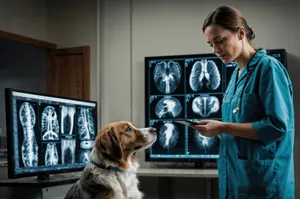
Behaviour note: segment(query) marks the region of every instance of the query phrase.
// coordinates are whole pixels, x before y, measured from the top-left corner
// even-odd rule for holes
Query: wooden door
[[[90,100],[90,48],[86,46],[83,47],[79,47],[59,49],[54,50],[49,52],[49,60],[50,60],[47,71],[47,93],[63,97],[69,97],[79,99]]]

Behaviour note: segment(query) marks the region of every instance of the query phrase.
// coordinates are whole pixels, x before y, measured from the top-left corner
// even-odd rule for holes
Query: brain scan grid
[[[149,150],[151,158],[217,158],[219,143],[219,137],[210,138],[203,136],[191,128],[180,124],[174,123],[174,119],[191,119],[195,120],[208,119],[221,120],[222,116],[221,110],[222,100],[230,77],[236,65],[232,63],[225,65],[220,59],[213,55],[206,56],[184,57],[170,56],[166,58],[156,57],[150,57],[146,59],[146,89],[146,107],[146,119],[149,126],[155,127],[158,131],[158,139]]]
[[[16,155],[16,167],[20,173],[25,172],[29,172],[30,169],[35,169],[35,172],[42,171],[52,170],[52,168],[63,169],[81,167],[85,166],[88,162],[90,153],[94,144],[94,140],[96,132],[95,115],[95,107],[54,102],[52,103],[42,101],[35,98],[31,99],[19,97],[15,97],[13,107],[16,120],[14,133],[16,134],[14,139]]]

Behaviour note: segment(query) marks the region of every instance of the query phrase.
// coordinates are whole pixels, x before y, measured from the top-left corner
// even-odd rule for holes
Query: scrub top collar
[[[234,85],[238,85],[247,75],[251,67],[256,65],[262,56],[266,55],[266,50],[262,49],[262,50],[257,51],[250,60],[245,68],[247,68],[245,69],[247,70],[243,69],[239,77],[237,76],[239,69],[238,65],[233,73],[234,77],[236,77],[234,81]]]
[[[266,50],[264,49],[257,51],[254,55],[250,60],[249,63],[248,62],[246,69],[247,67],[247,71],[249,71],[250,67],[256,65],[262,56],[266,55]]]

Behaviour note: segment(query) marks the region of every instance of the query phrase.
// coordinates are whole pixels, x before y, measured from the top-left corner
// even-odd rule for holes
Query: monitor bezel
[[[287,59],[288,55],[287,57],[287,53],[286,49],[266,49],[267,54],[272,53],[277,53],[281,54],[282,57],[283,55],[283,63],[282,63],[287,71],[288,69],[288,63]]]
[[[213,53],[200,53],[202,54],[197,54],[171,55],[149,56],[145,57],[144,60],[144,80],[145,98],[144,102],[145,102],[144,106],[145,116],[145,125],[148,125],[149,118],[148,115],[148,107],[149,101],[148,94],[148,87],[149,83],[148,74],[147,68],[148,70],[148,61],[158,59],[162,60],[163,59],[177,59],[194,58],[209,57],[213,56],[214,57],[218,57]],[[160,158],[155,158],[150,156],[150,149],[146,149],[145,152],[145,161],[148,162],[188,162],[209,161],[213,160],[214,161],[218,159],[219,159],[219,155],[215,155],[218,157],[212,158]],[[277,48],[279,49],[263,49],[266,50],[267,54],[272,53],[278,53],[282,55],[283,57],[283,64],[286,69],[288,69],[287,62],[287,53],[286,49],[281,49]]]
[[[78,99],[77,98],[65,97],[43,93],[34,92],[26,90],[17,89],[11,88],[5,88],[5,101],[6,121],[7,143],[7,160],[8,178],[11,179],[26,177],[41,176],[46,176],[46,177],[52,174],[67,173],[81,171],[86,167],[84,166],[76,168],[58,169],[47,171],[30,172],[24,173],[16,173],[14,168],[15,168],[14,156],[13,137],[14,126],[13,125],[13,92],[18,92],[22,93],[48,97],[55,97],[53,98],[72,100],[81,102],[94,103],[96,112],[95,117],[95,123],[96,135],[98,132],[97,122],[98,118],[97,101]]]

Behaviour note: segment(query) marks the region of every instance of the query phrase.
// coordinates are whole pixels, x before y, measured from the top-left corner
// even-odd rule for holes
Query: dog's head
[[[95,156],[106,163],[111,165],[116,166],[123,170],[127,169],[129,165],[135,162],[135,154],[137,151],[144,150],[151,146],[157,139],[156,128],[136,128],[131,122],[123,121],[108,124],[102,129],[100,131],[95,140],[94,148],[92,154],[95,159]]]

